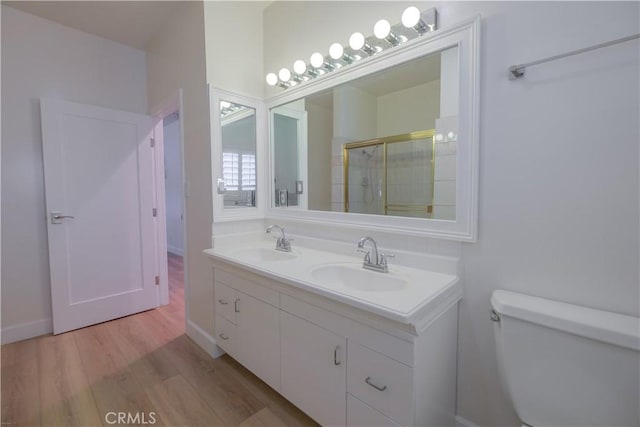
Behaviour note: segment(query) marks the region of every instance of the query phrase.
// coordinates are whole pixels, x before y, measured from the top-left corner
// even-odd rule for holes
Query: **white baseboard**
[[[202,348],[211,356],[215,358],[222,356],[225,352],[221,348],[217,346],[214,338],[212,337],[205,331],[194,323],[189,320],[188,319],[186,327],[186,334],[197,344]]]
[[[176,247],[168,244],[167,247],[167,251],[172,254],[179,256],[184,256],[184,250],[181,248]]]
[[[480,426],[456,414],[455,419],[455,426],[458,427],[480,427]]]
[[[41,319],[41,320],[19,324],[2,328],[0,333],[1,335],[1,343],[4,344],[20,341],[38,336],[52,333],[53,331],[52,319]]]

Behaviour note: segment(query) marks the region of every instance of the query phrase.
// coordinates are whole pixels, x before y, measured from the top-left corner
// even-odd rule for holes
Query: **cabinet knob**
[[[222,305],[228,305],[228,302],[222,299],[218,299],[218,302]]]
[[[341,365],[340,356],[339,351],[340,353],[340,347],[339,345],[335,347],[334,352],[334,365],[339,366],[337,365]]]
[[[237,314],[240,310],[239,309],[239,303],[240,299],[236,299],[234,303],[234,309]]]
[[[230,338],[223,333],[221,333],[220,332],[219,337],[224,340],[228,340]]]

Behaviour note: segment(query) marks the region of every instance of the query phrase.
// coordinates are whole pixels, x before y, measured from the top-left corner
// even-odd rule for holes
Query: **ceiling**
[[[73,28],[143,50],[147,47],[150,40],[164,25],[179,8],[184,6],[184,2],[178,1],[3,1],[2,4],[58,23]]]
[[[403,90],[440,79],[440,69],[441,55],[437,53],[404,63],[393,67],[352,81],[346,84],[356,87],[377,97]],[[306,97],[306,102],[312,103],[329,109],[333,109],[333,89],[329,89]]]

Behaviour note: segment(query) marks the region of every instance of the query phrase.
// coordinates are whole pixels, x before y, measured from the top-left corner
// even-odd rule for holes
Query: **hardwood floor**
[[[178,426],[313,426],[318,425],[267,385],[227,355],[214,360],[184,334],[184,295],[182,258],[169,254],[169,278],[170,304],[160,308],[55,336],[48,335],[2,346],[0,350],[1,364],[1,422],[6,425],[43,426],[155,425]],[[118,416],[125,417],[118,422]]]

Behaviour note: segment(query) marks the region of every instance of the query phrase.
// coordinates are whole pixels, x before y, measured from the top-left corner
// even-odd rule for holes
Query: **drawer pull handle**
[[[387,386],[380,387],[375,384],[372,381],[371,383],[370,377],[367,377],[365,380],[366,383],[372,387],[379,391],[383,391],[387,389]]]
[[[222,305],[228,305],[228,302],[222,299],[219,299],[218,302]]]
[[[234,303],[234,309],[237,314],[240,310],[239,309],[239,303],[240,299],[236,299]]]
[[[220,332],[219,337],[224,340],[228,340],[230,338],[223,333],[221,333]]]
[[[341,361],[339,359],[339,355],[340,347],[339,345],[335,347],[334,352],[334,365],[339,366],[337,365],[341,365]]]

